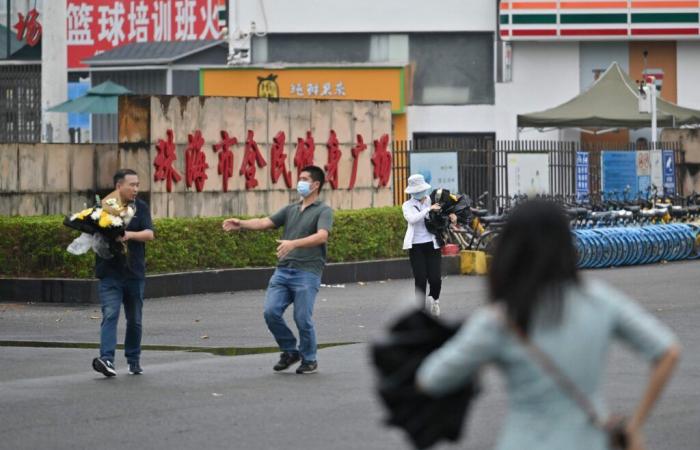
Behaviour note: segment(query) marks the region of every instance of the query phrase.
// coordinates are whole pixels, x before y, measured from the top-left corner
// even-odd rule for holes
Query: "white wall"
[[[239,24],[244,32],[250,31],[250,21],[255,21],[257,30],[279,33],[393,32],[414,31],[495,31],[497,3],[493,0],[443,0],[437,1],[415,0],[261,0],[231,0],[230,29],[236,23],[235,16],[238,10]],[[267,22],[267,29],[265,29],[263,14],[260,8],[260,2],[264,5]]]
[[[579,48],[578,43],[540,43],[516,42],[513,48],[513,82],[496,84],[496,105],[436,106],[408,106],[408,130],[409,136],[416,132],[441,132],[464,133],[495,132],[498,140],[512,140],[517,138],[517,114],[536,112],[554,107],[578,95],[580,87]],[[579,134],[578,130],[567,130],[548,132],[540,132],[534,129],[524,129],[520,135],[520,139],[533,140],[578,140]]]
[[[492,133],[497,132],[496,125],[496,109],[494,105],[447,106],[407,106],[407,125],[409,139],[415,132],[444,133]]]
[[[509,83],[500,83],[496,85],[496,120],[497,138],[508,140],[517,138],[517,115],[536,112],[555,107],[577,96],[580,92],[579,46],[578,42],[515,42],[513,46],[513,81]],[[571,130],[543,133],[526,128],[520,135],[520,139],[578,139],[579,132]]]
[[[603,71],[609,67],[613,62],[617,62],[625,73],[629,73],[629,44],[626,42],[580,42],[580,80],[581,92],[587,90],[595,81],[595,71]]]
[[[677,42],[677,96],[679,105],[692,108],[700,109],[700,42]]]

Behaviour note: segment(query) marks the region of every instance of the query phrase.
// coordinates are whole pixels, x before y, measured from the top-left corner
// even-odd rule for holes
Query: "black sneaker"
[[[92,364],[94,370],[102,374],[107,377],[112,377],[117,375],[116,371],[111,361],[100,359],[102,358],[94,358]]]
[[[133,375],[139,375],[143,373],[143,369],[140,366],[139,362],[137,361],[135,362],[130,362],[129,365],[129,373]]]
[[[312,374],[317,372],[318,366],[317,362],[313,361],[315,362],[304,362],[297,368],[296,373],[299,374]]]
[[[288,369],[291,365],[295,364],[301,360],[300,355],[297,353],[287,352],[283,352],[280,357],[279,361],[273,368],[274,371],[282,371]]]

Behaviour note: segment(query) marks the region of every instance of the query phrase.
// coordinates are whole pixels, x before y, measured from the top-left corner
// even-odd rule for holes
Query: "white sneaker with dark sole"
[[[102,374],[107,377],[112,377],[117,375],[116,371],[113,365],[110,361],[99,358],[94,358],[92,364],[94,370]]]
[[[435,300],[434,300],[431,306],[430,311],[431,315],[435,317],[439,317],[440,315],[440,308],[439,301]]]

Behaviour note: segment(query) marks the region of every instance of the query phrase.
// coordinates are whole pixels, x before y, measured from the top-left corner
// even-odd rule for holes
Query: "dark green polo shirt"
[[[284,226],[282,240],[293,240],[307,237],[314,234],[321,229],[326,229],[330,234],[333,223],[333,214],[332,209],[320,200],[316,201],[301,211],[302,201],[293,203],[283,208],[269,218],[277,228]],[[278,262],[278,267],[291,268],[314,273],[320,276],[324,268],[326,257],[326,244],[314,247],[294,249],[284,258]]]

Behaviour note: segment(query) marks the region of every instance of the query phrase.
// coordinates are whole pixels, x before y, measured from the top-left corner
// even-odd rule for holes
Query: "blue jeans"
[[[264,317],[268,327],[280,348],[284,352],[300,353],[304,362],[315,362],[317,346],[314,325],[312,320],[313,308],[320,285],[321,279],[316,274],[295,269],[283,268],[277,268],[269,281],[264,308]],[[285,322],[283,315],[288,306],[294,303],[294,318],[299,334],[299,346],[297,349],[297,342],[296,338]]]
[[[100,342],[100,358],[114,362],[117,337],[117,326],[122,303],[124,307],[126,322],[126,332],[124,345],[125,349],[125,356],[128,362],[139,362],[141,350],[143,294],[145,281],[138,279],[103,278],[99,282],[99,296],[101,304],[102,316]]]

